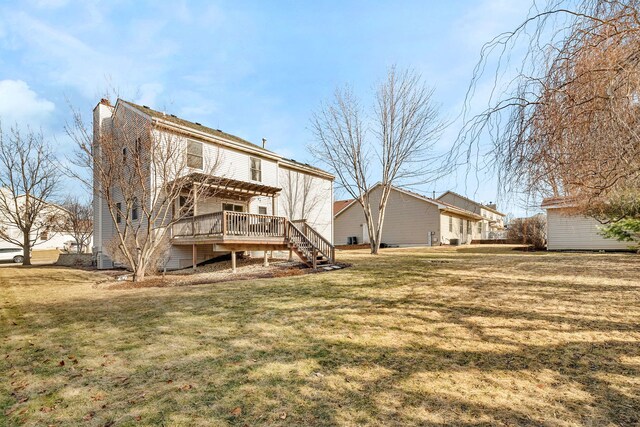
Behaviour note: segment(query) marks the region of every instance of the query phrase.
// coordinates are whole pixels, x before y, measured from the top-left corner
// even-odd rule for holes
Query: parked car
[[[15,263],[21,263],[24,261],[23,252],[22,248],[16,247],[14,248],[0,248],[0,261],[12,261]]]
[[[79,246],[77,242],[72,240],[63,243],[63,250],[67,252],[68,253],[77,253],[78,247]]]

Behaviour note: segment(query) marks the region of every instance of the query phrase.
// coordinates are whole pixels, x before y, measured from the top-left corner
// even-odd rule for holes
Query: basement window
[[[193,141],[188,141],[187,146],[187,166],[190,168],[203,170],[203,145],[201,142]]]

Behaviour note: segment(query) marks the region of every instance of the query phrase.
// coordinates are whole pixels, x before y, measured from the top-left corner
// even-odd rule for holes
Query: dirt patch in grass
[[[0,268],[0,425],[214,425],[218,426],[269,425],[420,425],[631,426],[640,424],[640,257],[630,254],[519,253],[508,248],[477,252],[470,247],[437,249],[423,248],[386,249],[377,257],[364,250],[340,254],[353,268],[328,273],[182,286],[118,290],[108,290],[92,286],[105,277],[88,272],[55,268]]]
[[[146,277],[143,282],[132,282],[130,277],[124,280],[112,281],[99,284],[98,287],[111,290],[133,289],[140,288],[185,286],[218,283],[233,281],[239,281],[263,278],[284,277],[305,274],[309,269],[300,263],[280,260],[272,260],[269,266],[263,267],[263,259],[246,258],[237,260],[237,272],[233,274],[230,261],[223,261],[196,267],[195,272],[192,268],[169,272],[164,275]]]
[[[262,259],[251,258],[237,259],[237,272],[233,274],[230,261],[224,261],[200,266],[194,271],[190,268],[166,273],[165,275],[147,277],[143,282],[132,282],[130,278],[123,280],[112,280],[101,283],[95,286],[103,289],[116,290],[158,287],[172,287],[208,284],[257,279],[280,278],[327,272],[321,268],[314,270],[299,262],[279,259],[270,259],[269,266],[265,267]],[[345,268],[350,265],[344,263],[339,263],[340,268]]]

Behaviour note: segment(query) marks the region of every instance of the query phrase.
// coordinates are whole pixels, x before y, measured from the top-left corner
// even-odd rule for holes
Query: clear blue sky
[[[308,119],[322,100],[330,97],[335,87],[348,82],[364,97],[392,64],[415,69],[436,89],[435,95],[446,118],[457,118],[482,44],[500,32],[513,28],[528,13],[529,0],[425,1],[123,1],[26,0],[0,3],[0,117],[5,128],[14,123],[40,128],[60,145],[61,154],[69,148],[62,129],[70,115],[67,101],[88,114],[109,86],[117,89],[122,97],[227,131],[256,143],[266,136],[269,148],[288,157],[311,162],[306,146],[312,142]],[[451,189],[483,201],[495,200],[498,189],[494,179],[460,173],[420,189],[425,193]],[[444,135],[439,147],[446,148],[455,136],[460,125],[454,125]],[[503,204],[502,211],[519,211],[513,206]],[[478,99],[487,91],[480,87]]]

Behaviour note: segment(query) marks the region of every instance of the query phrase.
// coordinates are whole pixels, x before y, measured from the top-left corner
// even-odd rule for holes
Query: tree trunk
[[[30,237],[30,233],[25,231],[23,234],[23,261],[22,265],[28,266],[31,265]]]
[[[141,282],[144,280],[145,276],[145,267],[139,265],[133,269],[133,282]]]

